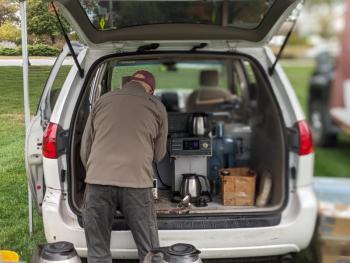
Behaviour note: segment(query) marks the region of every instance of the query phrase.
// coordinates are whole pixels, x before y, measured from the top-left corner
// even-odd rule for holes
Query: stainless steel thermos
[[[199,254],[202,252],[198,250],[192,245],[183,243],[178,243],[168,247],[162,247],[151,250],[146,256],[143,263],[200,263],[202,262],[199,256]]]
[[[43,246],[40,257],[39,263],[81,263],[81,261],[72,243],[71,243],[63,241],[62,242],[58,242],[46,244]]]
[[[204,113],[194,113],[190,123],[191,133],[194,136],[206,136],[208,133],[209,132],[207,115]]]
[[[201,175],[189,173],[190,174],[184,174],[182,175],[183,177],[180,188],[180,194],[183,199],[186,195],[190,195],[191,198],[196,198],[200,197],[202,193],[202,188],[203,190],[200,180],[201,177],[204,180],[205,184],[206,191],[210,191],[209,184],[207,177]]]

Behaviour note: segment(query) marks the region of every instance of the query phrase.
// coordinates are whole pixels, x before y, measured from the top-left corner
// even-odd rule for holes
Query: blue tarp
[[[350,205],[350,178],[341,178],[319,177],[315,177],[313,181],[313,186],[319,201],[331,203],[340,204]]]

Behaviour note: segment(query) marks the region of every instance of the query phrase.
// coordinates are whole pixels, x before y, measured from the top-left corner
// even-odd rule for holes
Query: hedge
[[[34,45],[28,45],[28,49],[29,55],[34,56],[56,56],[60,53],[60,49],[50,46],[42,44],[38,44]],[[21,47],[12,48],[0,47],[0,55],[3,56],[18,56],[22,54],[22,52]]]

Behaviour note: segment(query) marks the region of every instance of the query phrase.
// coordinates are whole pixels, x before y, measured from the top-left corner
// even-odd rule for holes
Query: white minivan
[[[181,1],[149,0],[58,0],[54,4],[79,37],[81,43],[69,42],[56,60],[44,89],[37,111],[26,134],[26,170],[39,212],[42,213],[47,242],[66,241],[73,243],[80,257],[86,257],[87,249],[81,217],[81,208],[85,187],[85,173],[79,154],[81,139],[86,121],[95,102],[104,94],[121,87],[135,70],[146,69],[156,75],[157,95],[166,107],[169,117],[168,153],[160,163],[155,165],[155,185],[158,189],[156,207],[161,247],[180,242],[193,244],[200,250],[202,259],[216,259],[269,258],[296,253],[307,247],[313,234],[316,218],[316,199],[311,184],[313,173],[314,156],[311,133],[291,84],[280,66],[272,67],[276,58],[266,45],[299,4],[300,0],[185,0]],[[248,205],[223,205],[217,168],[248,167],[256,173],[253,203]],[[181,178],[176,180],[177,173],[199,172],[210,180],[210,186],[205,192],[211,196],[200,205],[194,204],[184,209],[178,206],[178,189]],[[111,252],[114,259],[137,259],[136,245],[122,215],[116,210],[111,239]],[[211,150],[197,154],[202,138],[184,141],[183,138],[191,138],[191,114],[205,113],[208,128],[207,140],[203,145]],[[175,154],[172,143],[179,140],[182,153]],[[71,67],[63,62],[69,54],[76,59]]]

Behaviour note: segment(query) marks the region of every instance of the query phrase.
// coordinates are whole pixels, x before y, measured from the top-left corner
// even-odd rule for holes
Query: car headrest
[[[178,94],[175,92],[165,92],[161,94],[160,98],[165,107],[168,112],[178,112],[179,110],[179,101]]]
[[[205,87],[217,87],[219,84],[219,74],[217,70],[202,70],[200,73],[200,86]]]

